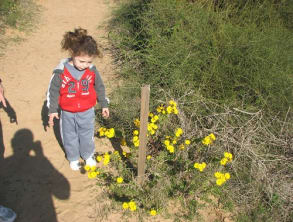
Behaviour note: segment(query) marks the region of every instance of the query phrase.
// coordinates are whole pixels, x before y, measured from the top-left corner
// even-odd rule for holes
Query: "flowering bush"
[[[209,157],[209,151],[216,143],[216,137],[214,133],[209,133],[207,136],[194,138],[189,135],[180,124],[179,118],[180,112],[176,102],[172,99],[166,104],[159,104],[154,111],[149,113],[147,129],[147,134],[148,140],[147,145],[146,168],[144,183],[140,186],[136,181],[139,140],[139,133],[140,121],[136,118],[133,122],[130,134],[120,129],[101,127],[98,131],[99,136],[105,136],[113,140],[119,141],[121,146],[128,145],[129,152],[124,151],[100,154],[96,156],[97,161],[101,163],[101,170],[86,168],[89,178],[97,178],[100,185],[106,186],[111,196],[115,196],[115,199],[124,211],[124,213],[138,211],[150,216],[155,216],[166,209],[168,203],[168,199],[182,197],[186,198],[187,202],[192,201],[194,196],[204,190],[223,186],[231,177],[226,168],[233,160],[233,154],[223,151],[223,157]]]

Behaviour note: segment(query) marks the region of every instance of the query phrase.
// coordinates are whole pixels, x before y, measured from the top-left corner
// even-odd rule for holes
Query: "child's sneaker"
[[[3,222],[13,222],[15,220],[16,216],[17,216],[15,212],[9,208],[3,207],[5,206],[0,205],[0,221]]]
[[[76,171],[80,169],[81,167],[79,161],[80,160],[75,160],[77,161],[70,161],[70,166],[72,170]]]
[[[87,163],[85,164],[91,167],[98,165],[97,164],[96,160],[92,157],[94,156],[90,156],[85,162]]]

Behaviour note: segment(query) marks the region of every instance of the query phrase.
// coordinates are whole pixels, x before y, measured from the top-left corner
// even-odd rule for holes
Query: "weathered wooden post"
[[[145,169],[146,152],[147,136],[148,117],[149,113],[149,105],[150,89],[150,85],[146,85],[141,88],[141,101],[140,120],[140,124],[139,143],[139,148],[138,167],[138,183],[141,185],[144,179]]]

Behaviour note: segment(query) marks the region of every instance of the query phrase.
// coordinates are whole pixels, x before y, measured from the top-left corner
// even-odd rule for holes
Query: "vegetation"
[[[115,201],[121,209],[132,201],[136,203],[135,208],[143,218],[146,212],[153,210],[167,216],[167,204],[175,200],[180,210],[173,216],[174,220],[192,220],[200,207],[198,199],[205,199],[211,194],[218,199],[223,208],[232,212],[236,221],[291,221],[293,216],[292,190],[293,118],[292,112],[293,94],[292,1],[286,0],[213,1],[209,0],[188,1],[180,0],[131,0],[123,3],[116,12],[112,23],[110,37],[114,45],[117,64],[122,68],[120,73],[124,83],[122,87],[116,89],[111,96],[112,119],[105,121],[99,120],[99,123],[107,128],[115,128],[116,135],[111,140],[121,155],[107,153],[112,170],[99,169],[99,183],[106,186],[109,198]],[[136,184],[137,141],[134,137],[135,126],[133,122],[139,115],[139,105],[140,85],[150,84],[151,90],[150,111],[159,118],[154,134],[149,130],[148,155],[152,156],[147,164],[147,181],[141,186]],[[178,128],[183,130],[172,153],[165,143],[166,135],[174,140]],[[175,102],[178,113],[163,114],[157,110],[161,107],[168,108],[170,100]],[[215,176],[216,171],[230,174],[230,179],[219,185]],[[212,134],[217,139],[207,146],[203,142],[205,137]],[[116,144],[125,140],[131,151],[123,150]],[[229,154],[234,157],[221,166],[222,159]],[[191,143],[184,150],[179,147],[187,139]],[[123,182],[115,181],[119,177],[123,177]],[[125,211],[126,216],[132,211]],[[148,120],[152,123],[152,115]]]
[[[7,43],[8,39],[4,37],[4,35],[7,29],[16,30],[23,32],[26,31],[31,31],[35,26],[36,22],[35,18],[37,13],[39,13],[40,9],[32,0],[1,0],[0,3],[0,48],[4,48]],[[17,37],[13,36],[10,40],[18,41],[21,39],[18,35]]]
[[[23,29],[26,28],[30,25],[32,25],[33,20],[32,22],[33,15],[39,10],[35,4],[30,0],[1,0],[0,3],[0,26],[2,30],[8,27]]]

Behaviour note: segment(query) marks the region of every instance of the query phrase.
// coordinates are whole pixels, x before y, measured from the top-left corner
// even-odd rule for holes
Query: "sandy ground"
[[[18,215],[16,222],[27,222],[82,221],[86,222],[96,221],[97,211],[96,188],[94,181],[88,179],[86,175],[70,170],[68,163],[52,129],[44,130],[42,118],[42,111],[46,96],[46,92],[53,68],[58,64],[61,59],[68,55],[60,50],[60,43],[64,33],[78,27],[85,28],[103,47],[107,44],[104,38],[106,31],[100,27],[109,19],[112,5],[111,1],[101,0],[81,0],[77,1],[67,0],[38,0],[42,10],[40,15],[38,27],[21,44],[9,44],[5,50],[5,56],[0,57],[0,73],[5,89],[5,95],[9,104],[9,110],[0,109],[0,116],[2,128],[1,137],[0,155],[2,159],[0,165],[0,203],[14,209]],[[113,69],[111,65],[111,57],[103,50],[104,57],[95,61],[107,88],[109,88],[110,81],[113,77]],[[106,149],[111,150],[111,146],[105,141],[96,140],[96,147],[100,150]]]

